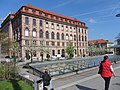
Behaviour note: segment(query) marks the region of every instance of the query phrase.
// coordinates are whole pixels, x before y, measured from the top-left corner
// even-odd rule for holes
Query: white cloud
[[[95,20],[91,18],[92,19],[89,19],[90,24],[91,23],[95,23],[96,21]]]

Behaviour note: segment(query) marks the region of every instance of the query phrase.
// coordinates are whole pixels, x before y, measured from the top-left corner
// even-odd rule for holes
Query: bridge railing
[[[84,58],[80,58],[74,59],[76,58],[69,60],[56,61],[44,62],[40,63],[30,64],[30,67],[33,67],[29,69],[29,72],[33,73],[34,71],[34,75],[36,72],[36,75],[42,76],[38,74],[41,74],[39,73],[43,74],[41,73],[46,69],[48,69],[50,75],[53,76],[67,73],[77,71],[84,69],[93,67],[98,66],[103,59],[103,56],[98,56],[96,57],[90,57]],[[120,56],[116,55],[117,56],[111,55],[110,54],[109,58],[111,61],[111,62],[115,61],[119,61],[120,60]]]

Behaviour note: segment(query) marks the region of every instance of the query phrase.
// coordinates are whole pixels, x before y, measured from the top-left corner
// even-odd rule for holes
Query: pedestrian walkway
[[[94,68],[85,70],[84,72],[82,71],[81,73],[81,71],[76,75],[75,73],[72,75],[65,77],[58,76],[58,80],[57,77],[56,78],[53,82],[53,86],[55,89],[56,90],[104,90],[104,80],[100,77],[101,76],[97,74],[98,68],[96,67]],[[115,64],[113,65],[116,75],[116,77],[112,77],[110,85],[110,89],[108,90],[120,90],[120,63]],[[53,80],[55,78],[54,76]]]

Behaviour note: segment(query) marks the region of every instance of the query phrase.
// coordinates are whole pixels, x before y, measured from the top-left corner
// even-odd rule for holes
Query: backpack
[[[49,86],[51,78],[49,74],[44,74],[43,77],[43,82],[44,86]]]

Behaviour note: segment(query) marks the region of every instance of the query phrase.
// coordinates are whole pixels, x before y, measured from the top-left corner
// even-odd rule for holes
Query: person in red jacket
[[[104,79],[105,83],[105,90],[108,90],[109,88],[110,81],[113,74],[115,77],[115,74],[111,63],[110,60],[109,60],[107,55],[105,55],[104,58],[104,60],[102,61],[100,66],[102,70],[101,69],[101,73],[100,73],[102,78]]]

